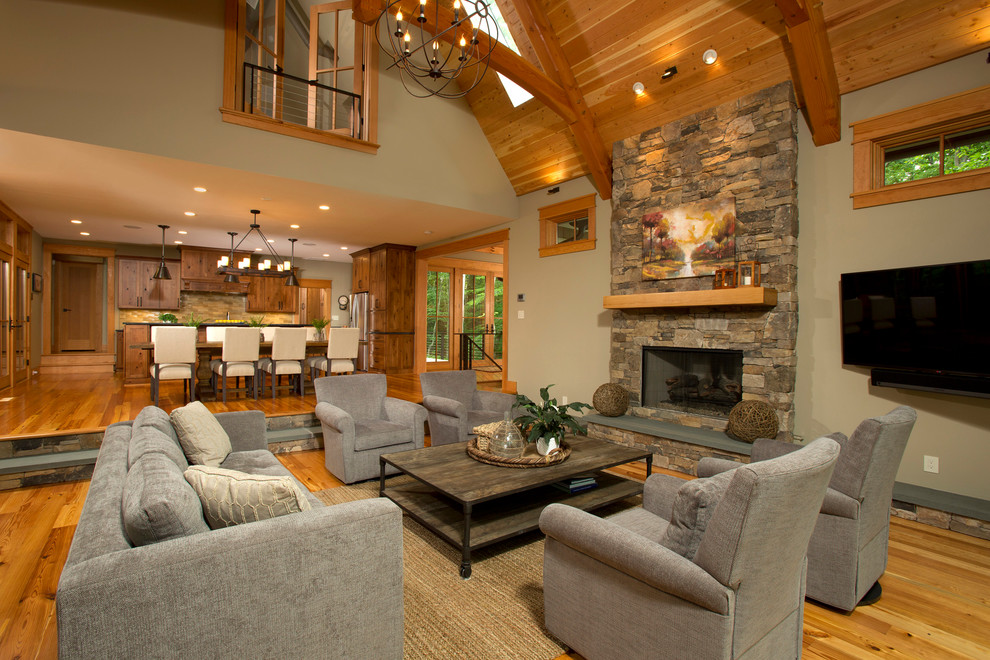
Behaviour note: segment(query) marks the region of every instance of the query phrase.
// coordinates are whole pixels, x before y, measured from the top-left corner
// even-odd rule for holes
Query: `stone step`
[[[99,449],[94,449],[83,450],[31,455],[0,459],[0,475],[29,472],[95,464]]]

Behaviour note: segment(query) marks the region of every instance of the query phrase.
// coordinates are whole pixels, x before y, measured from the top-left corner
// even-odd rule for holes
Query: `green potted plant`
[[[264,315],[259,317],[250,317],[248,322],[250,327],[267,327],[267,325],[264,321]]]
[[[331,322],[325,318],[318,318],[311,321],[312,326],[316,329],[317,333],[317,339],[321,340],[325,339],[324,330],[329,324]]]
[[[163,323],[176,324],[178,320],[177,316],[171,313],[163,312],[158,315],[158,320]]]
[[[556,398],[550,398],[549,391],[553,384],[540,389],[541,403],[535,402],[525,395],[517,394],[516,399],[516,406],[525,412],[514,420],[520,427],[528,442],[536,442],[538,452],[543,456],[560,446],[565,434],[568,430],[579,435],[584,435],[588,432],[569,411],[579,412],[583,409],[592,409],[588,403],[574,402],[566,404],[558,404]]]
[[[194,314],[190,314],[189,320],[185,322],[184,325],[192,327],[199,328],[204,321],[201,319],[197,319]]]

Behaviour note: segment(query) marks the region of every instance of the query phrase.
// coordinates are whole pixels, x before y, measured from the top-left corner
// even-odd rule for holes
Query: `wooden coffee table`
[[[600,472],[604,469],[646,458],[648,476],[652,468],[652,453],[580,436],[566,438],[573,450],[568,459],[557,465],[539,468],[508,468],[481,463],[467,456],[465,443],[425,448],[381,455],[380,494],[394,502],[419,523],[462,552],[460,575],[465,579],[471,576],[471,551],[538,528],[541,511],[550,503],[562,502],[587,511],[642,493],[643,483]],[[554,482],[588,474],[595,475],[598,486],[572,495],[551,486]],[[415,482],[385,487],[385,465],[391,465],[401,472],[414,478]]]

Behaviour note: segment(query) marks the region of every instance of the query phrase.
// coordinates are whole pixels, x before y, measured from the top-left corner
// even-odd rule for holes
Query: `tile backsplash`
[[[263,317],[266,324],[289,323],[296,322],[294,313],[263,312],[247,313],[246,308],[247,294],[230,294],[206,292],[182,291],[180,295],[180,307],[177,311],[169,310],[178,317],[180,323],[184,323],[192,316],[205,321],[211,321],[225,319],[235,319],[248,320],[253,317]],[[136,322],[154,322],[158,320],[159,312],[155,310],[121,309],[119,313],[119,323]]]

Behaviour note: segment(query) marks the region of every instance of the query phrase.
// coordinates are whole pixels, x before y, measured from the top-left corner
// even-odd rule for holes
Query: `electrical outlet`
[[[934,473],[939,473],[939,458],[934,456],[924,456],[923,463],[923,468],[925,472]]]
[[[561,403],[565,405],[568,404],[568,400],[567,396],[562,396],[561,399]]]
[[[517,318],[520,319],[524,319],[525,317],[525,311],[523,310],[518,310],[517,313]]]

